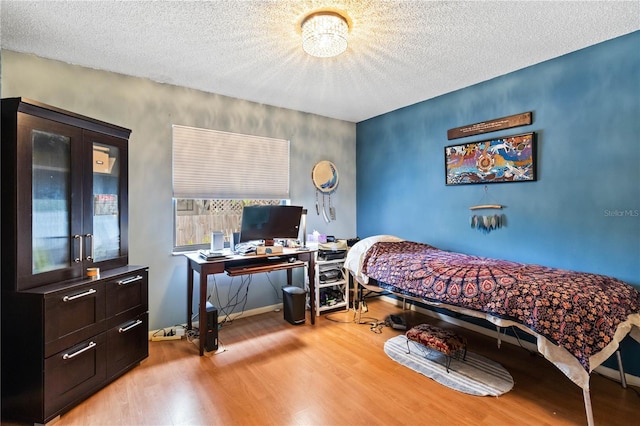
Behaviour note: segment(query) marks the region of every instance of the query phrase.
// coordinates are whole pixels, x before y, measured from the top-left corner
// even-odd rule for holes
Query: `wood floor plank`
[[[354,323],[352,313],[340,312],[319,317],[316,324],[290,325],[276,312],[238,319],[220,330],[221,351],[198,357],[198,346],[186,340],[151,342],[149,359],[62,416],[55,426],[80,425],[451,425],[584,425],[586,420],[581,390],[546,360],[505,342],[499,350],[494,339],[423,316],[415,312],[401,312],[397,307],[379,300],[371,300],[367,317],[381,320],[390,313],[403,314],[409,325],[427,322],[452,329],[469,339],[469,350],[500,363],[513,375],[515,386],[511,391],[499,397],[475,397],[456,392],[402,366],[385,355],[383,342],[401,332],[385,327],[375,334],[368,325]],[[596,425],[640,425],[640,391],[634,388],[624,389],[617,383],[594,373],[591,382],[591,395]]]

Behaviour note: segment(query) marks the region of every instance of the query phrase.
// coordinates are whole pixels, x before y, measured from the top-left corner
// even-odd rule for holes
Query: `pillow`
[[[344,268],[351,272],[354,278],[359,282],[363,284],[368,284],[369,278],[361,273],[362,263],[367,252],[376,242],[395,242],[404,241],[404,239],[391,235],[376,235],[360,240],[349,250],[344,264]]]

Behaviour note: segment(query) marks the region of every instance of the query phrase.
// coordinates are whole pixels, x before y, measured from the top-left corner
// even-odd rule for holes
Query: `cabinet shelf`
[[[341,259],[323,260],[319,259],[316,261],[319,266],[335,265],[339,265],[342,266],[346,260],[347,259],[343,258]]]
[[[343,266],[346,259],[338,259],[326,260],[316,259],[315,288],[315,304],[316,316],[320,316],[320,313],[341,308],[348,309],[349,305],[349,286]],[[320,281],[320,275],[328,271],[337,271],[339,275],[337,280],[332,281]],[[331,299],[331,303],[326,301]]]
[[[320,312],[337,309],[340,308],[345,308],[347,307],[347,303],[346,301],[342,301],[337,303],[333,305],[319,305],[317,309],[318,312]]]
[[[347,281],[343,279],[337,281],[322,283],[323,282],[318,282],[316,285],[316,287],[320,288],[324,288],[339,285],[345,285]]]

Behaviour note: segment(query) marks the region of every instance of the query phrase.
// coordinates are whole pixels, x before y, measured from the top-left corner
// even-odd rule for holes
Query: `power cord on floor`
[[[333,322],[346,324],[349,323],[357,323],[361,325],[368,325],[371,331],[379,335],[382,331],[382,327],[389,326],[386,321],[381,321],[376,318],[372,317],[361,317],[358,323],[358,313],[356,309],[350,310],[346,312],[349,314],[352,312],[353,318],[344,320],[345,319],[336,319],[335,316],[339,314],[343,314],[345,312],[327,314],[325,317],[328,320]]]
[[[363,325],[367,325],[370,327],[370,331],[375,332],[373,333],[380,334],[382,331],[382,327],[383,329],[386,325],[385,321],[381,321],[376,318],[372,317],[361,317],[359,323],[357,324]]]
[[[325,315],[325,319],[329,320],[330,321],[338,323],[349,324],[355,322],[355,319],[356,313],[354,310],[353,314],[354,318],[350,320],[349,319],[343,320],[334,318],[335,316],[346,313],[344,311],[342,312],[336,312],[330,313]],[[347,311],[346,310],[347,318],[351,311],[351,310]]]
[[[187,331],[185,335],[187,341],[195,346],[199,348],[199,329],[195,328]],[[211,356],[219,354],[227,351],[226,347],[218,335],[218,350],[209,352],[204,352],[203,356]]]
[[[343,323],[356,323],[360,325],[368,325],[371,331],[377,334],[380,334],[385,326],[390,326],[385,321],[381,321],[376,318],[372,317],[359,317],[358,313],[368,312],[368,308],[365,301],[363,299],[360,303],[360,306],[351,308],[346,312],[350,313],[353,312],[353,318],[350,320],[338,320],[333,317],[339,313],[328,314],[324,317],[332,322]]]
[[[196,328],[192,328],[191,330],[187,330],[185,336],[186,340],[191,343],[195,345],[195,341],[199,339],[199,330]]]
[[[377,321],[370,323],[370,331],[371,331],[377,334],[381,334],[382,333],[382,329],[387,325],[385,321]]]

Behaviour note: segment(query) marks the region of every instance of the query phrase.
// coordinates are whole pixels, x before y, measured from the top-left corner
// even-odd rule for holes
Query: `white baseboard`
[[[426,309],[409,302],[406,304],[410,309],[432,317],[493,338],[497,338],[497,330],[493,330],[464,321],[448,315],[439,313],[430,309]],[[515,337],[504,334],[500,334],[501,341],[509,343],[518,346],[522,346],[526,349],[537,352],[537,347],[534,343],[522,340],[518,341]],[[618,370],[601,365],[593,371],[617,382],[621,383],[621,378]],[[640,377],[625,373],[625,378],[628,385],[640,386]],[[386,296],[381,296],[380,299],[386,302],[402,308],[403,304],[401,300]]]
[[[256,315],[280,310],[281,311],[283,307],[282,303],[266,306],[244,311],[244,312],[233,313],[229,315],[228,320],[232,321],[240,317],[248,317]],[[170,326],[154,330],[150,330],[148,333],[149,340],[151,340],[152,336],[156,333],[162,330],[167,330],[175,329],[178,325]],[[194,320],[191,325],[195,328],[199,328],[199,320]],[[218,315],[218,324],[225,320],[226,316]],[[182,323],[184,324],[179,324],[186,329],[186,323]]]

